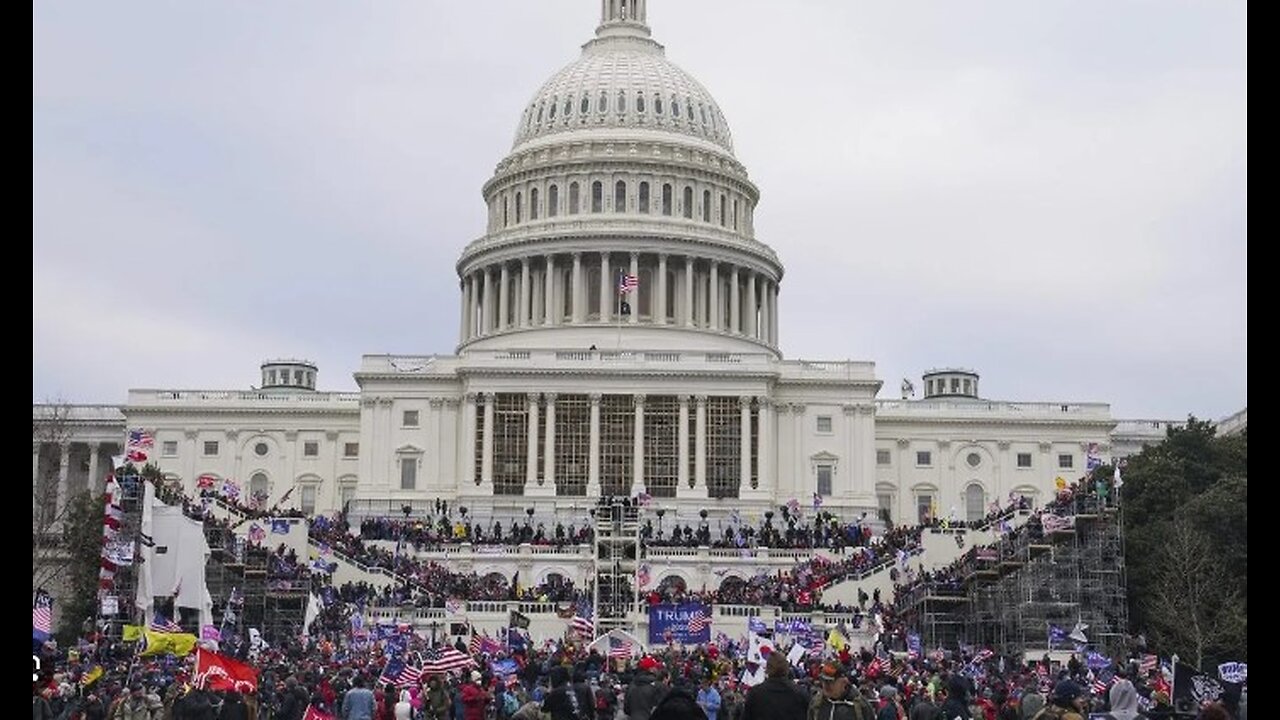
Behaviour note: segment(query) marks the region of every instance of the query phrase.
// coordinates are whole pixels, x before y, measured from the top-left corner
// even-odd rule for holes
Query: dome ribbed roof
[[[710,93],[690,75],[666,59],[661,46],[647,38],[605,37],[591,41],[584,47],[583,56],[559,71],[546,82],[526,106],[516,133],[514,148],[533,140],[565,132],[597,128],[637,128],[692,137],[715,144],[732,154],[732,140],[728,125]]]

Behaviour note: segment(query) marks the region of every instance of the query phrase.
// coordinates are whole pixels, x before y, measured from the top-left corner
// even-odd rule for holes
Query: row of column
[[[706,496],[707,395],[679,395],[677,458],[677,487],[682,490],[689,487],[689,414],[692,406],[694,414],[694,490]],[[772,404],[768,398],[743,396],[739,398],[741,428],[740,467],[740,493],[752,489],[751,444],[751,406],[754,398],[758,409],[758,437],[756,478],[759,485],[770,488],[773,440]],[[527,428],[526,493],[538,488],[539,399],[544,400],[546,416],[541,486],[554,495],[556,446],[556,393],[526,395],[528,418]],[[469,393],[463,414],[468,442],[465,448],[465,456],[473,459],[476,431],[482,432],[480,484],[487,489],[493,484],[495,393]],[[601,394],[590,394],[589,453],[587,497],[600,496]],[[633,462],[632,493],[639,493],[645,489],[644,460],[644,395],[634,395]],[[476,477],[473,465],[462,477]],[[483,414],[478,412],[479,401],[483,401]]]
[[[599,262],[589,269],[599,269],[598,308],[588,308],[588,274],[580,251],[566,258],[567,284],[557,265],[558,255],[547,255],[537,267],[531,258],[521,259],[517,274],[508,262],[470,272],[461,281],[460,343],[514,329],[555,326],[562,323],[583,324],[591,313],[596,323],[618,322],[618,277],[625,272],[639,278],[643,266],[652,279],[625,298],[632,310],[625,321],[634,325],[641,321],[639,294],[646,295],[650,323],[661,325],[674,324],[726,332],[759,339],[770,345],[777,345],[777,311],[778,285],[766,276],[746,267],[684,256],[673,262],[667,254],[658,254],[655,261],[641,262],[640,252],[629,252],[629,264],[612,265],[612,252],[599,252]],[[675,270],[680,293],[673,308],[668,308],[668,269]],[[728,282],[721,282],[722,266]],[[567,317],[563,310],[567,303],[571,309]],[[727,290],[728,301],[720,295]]]
[[[59,508],[71,496],[70,478],[70,469],[72,442],[66,441],[57,444],[59,451],[57,471],[57,492],[56,503]],[[101,443],[75,443],[89,446],[89,468],[86,488],[78,488],[93,492],[96,488],[96,479],[100,470],[100,456],[104,445],[109,445],[110,451],[114,452],[119,449],[119,444]],[[42,449],[46,443],[33,442],[33,488],[39,488],[40,479],[40,461]]]

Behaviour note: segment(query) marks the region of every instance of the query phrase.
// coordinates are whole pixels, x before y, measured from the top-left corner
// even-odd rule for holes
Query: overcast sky
[[[783,259],[780,335],[788,358],[874,360],[887,397],[896,397],[900,380],[936,366],[966,366],[981,372],[983,396],[1010,401],[1109,401],[1115,417],[1220,418],[1247,403],[1247,7],[1241,0],[929,2],[650,0],[649,22],[668,56],[709,88],[729,121],[738,155],[761,190],[756,231]],[[599,20],[597,0],[357,2],[62,2],[33,4],[33,401],[124,402],[128,388],[245,388],[259,381],[257,366],[266,357],[301,356],[316,360],[325,389],[352,389],[362,353],[452,353],[458,333],[456,256],[485,227],[480,187],[510,147],[520,110],[547,77],[575,58]]]

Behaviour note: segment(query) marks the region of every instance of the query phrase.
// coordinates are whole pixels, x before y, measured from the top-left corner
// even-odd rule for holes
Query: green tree
[[[1128,461],[1122,493],[1126,530],[1125,534],[1131,626],[1136,631],[1146,633],[1160,654],[1178,654],[1201,665],[1230,660],[1247,661],[1247,434],[1218,438],[1213,424],[1191,417],[1184,428],[1171,428],[1163,444],[1147,447]]]
[[[79,636],[85,620],[95,618],[97,610],[97,595],[101,562],[104,497],[81,493],[71,500],[67,510],[61,539],[66,552],[65,579],[68,592],[59,600],[62,604],[58,637],[60,643],[71,643]]]

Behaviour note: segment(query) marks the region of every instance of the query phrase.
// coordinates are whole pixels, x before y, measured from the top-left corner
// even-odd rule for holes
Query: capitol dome
[[[459,354],[507,353],[552,348],[622,348],[670,358],[681,352],[777,354],[778,295],[783,268],[774,250],[755,237],[754,214],[760,193],[734,154],[729,126],[711,94],[687,72],[668,61],[646,22],[648,0],[600,0],[600,23],[578,59],[553,74],[522,108],[512,147],[481,190],[488,209],[485,234],[466,245],[457,263],[461,301]]]
[[[647,37],[648,28],[639,21],[604,22],[597,30],[598,37],[584,46],[582,57],[560,70],[543,85],[524,109],[515,137],[514,150],[543,138],[577,130],[601,128],[622,128],[683,135],[713,144],[732,154],[733,149],[729,128],[717,104],[705,88],[686,72],[665,58],[662,46]]]

